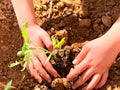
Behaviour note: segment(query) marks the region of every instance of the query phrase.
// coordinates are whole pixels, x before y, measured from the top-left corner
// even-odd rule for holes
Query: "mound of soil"
[[[52,61],[54,62],[51,62],[55,68],[56,68],[62,79],[66,76],[70,69],[71,68],[65,68],[70,65],[72,66],[71,62],[74,58],[80,51],[83,46],[86,42],[94,39],[101,36],[108,31],[111,26],[120,15],[120,0],[53,0],[53,2],[52,13],[48,13],[50,12],[50,4],[49,0],[36,0],[33,2],[40,4],[40,7],[35,7],[35,11],[36,17],[37,20],[39,25],[48,32],[50,36],[53,35],[59,40],[64,37],[66,41],[63,49],[60,50],[58,55],[60,58],[61,56],[63,61],[59,63]],[[12,69],[8,68],[8,65],[14,61],[22,59],[17,57],[16,54],[21,48],[23,41],[20,30],[19,29],[16,17],[12,6],[10,0],[0,0],[0,90],[4,90],[3,89],[8,81],[13,80],[12,89],[13,90],[36,90],[42,88],[42,90],[47,90],[52,87],[51,86],[51,85],[45,82],[41,84],[39,84],[33,77],[32,78],[28,72],[20,72],[21,67],[19,66],[16,67]],[[120,90],[120,55],[118,55],[114,64],[112,65],[107,83],[100,89],[98,90]],[[61,68],[66,70],[68,72],[61,71]],[[61,67],[61,63],[64,63],[63,66]],[[67,62],[66,60],[69,60],[69,63],[65,63]],[[64,86],[63,90],[67,90]],[[57,60],[59,61],[58,57]],[[57,80],[60,82],[62,81]]]

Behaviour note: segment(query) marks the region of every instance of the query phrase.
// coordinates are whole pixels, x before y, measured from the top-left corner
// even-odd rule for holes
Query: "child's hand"
[[[42,51],[36,51],[36,50],[32,53],[37,56],[37,60],[36,58],[35,60],[31,57],[30,63],[27,65],[27,69],[32,76],[40,83],[42,82],[42,78],[49,82],[51,82],[51,79],[48,73],[49,73],[53,76],[56,77],[58,75],[56,71],[49,62],[46,62],[47,56],[44,54],[43,53],[41,54]],[[27,31],[29,36],[29,39],[36,45],[44,48],[44,46],[46,46],[51,52],[53,48],[51,39],[50,38],[46,31],[45,31],[37,25],[33,25],[35,26],[29,26]],[[33,47],[34,47],[34,45],[30,45]]]
[[[115,44],[112,43],[112,41],[109,41],[110,37],[109,39],[104,37],[101,37],[99,38],[87,43],[83,48],[82,51],[81,51],[73,62],[73,64],[76,64],[75,68],[68,74],[67,79],[69,81],[73,80],[75,77],[79,77],[75,83],[74,82],[73,89],[77,88],[85,83],[86,81],[90,80],[84,88],[83,86],[83,90],[91,90],[95,88],[99,88],[103,86],[107,80],[109,69],[114,61],[119,51],[118,50]]]

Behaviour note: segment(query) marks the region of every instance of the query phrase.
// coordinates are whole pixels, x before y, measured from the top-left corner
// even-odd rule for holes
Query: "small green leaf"
[[[10,80],[7,84],[4,90],[10,90],[10,88],[12,84],[12,80]]]
[[[54,47],[56,44],[56,40],[54,36],[51,36],[52,42]]]
[[[53,47],[58,48],[64,44],[65,40],[65,38],[63,38]]]
[[[26,42],[30,39],[28,39],[28,34],[26,30],[27,30],[28,25],[28,21],[27,21],[23,23],[22,28],[22,35]]]
[[[29,63],[30,59],[31,55],[30,57],[30,52],[29,52],[24,56],[24,60],[23,58],[24,62],[23,67],[21,71],[24,71],[25,70],[28,63]]]
[[[27,63],[28,62],[25,62],[21,71],[24,71],[26,69]]]
[[[49,55],[46,60],[47,63],[51,58],[52,56],[52,54],[49,54]]]
[[[22,49],[23,52],[27,51],[29,49],[28,46],[29,45],[23,44]]]
[[[43,6],[37,3],[34,3],[34,7],[37,8],[41,8]]]
[[[17,54],[17,56],[21,57],[19,56],[24,56],[24,52],[22,51],[18,51]]]
[[[31,56],[29,51],[24,57],[24,61],[27,62],[29,62]]]
[[[16,61],[14,62],[16,63],[12,63],[7,67],[11,68],[16,66],[20,64],[20,62]]]

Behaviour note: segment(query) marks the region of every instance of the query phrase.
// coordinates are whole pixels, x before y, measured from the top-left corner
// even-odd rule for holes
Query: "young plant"
[[[12,80],[10,80],[7,84],[4,90],[10,90],[10,88],[12,84]]]
[[[63,38],[59,41],[57,42],[54,36],[51,36],[52,41],[54,49],[61,47],[64,43],[65,42],[65,38]]]
[[[57,42],[54,36],[51,36],[51,38],[53,45],[54,50],[55,49],[60,47],[64,44],[65,40],[65,38],[63,38],[59,41]],[[49,52],[49,55],[46,61],[47,63],[51,58],[51,57],[55,55],[52,51],[50,54]]]
[[[35,8],[42,8],[43,6],[42,2],[41,1],[41,0],[39,2],[39,3],[34,0],[34,4],[33,2]]]
[[[27,31],[26,31],[28,26],[28,22],[24,22],[26,23],[23,23],[22,32],[22,37],[23,37],[25,42],[24,43],[22,47],[21,51],[19,51],[17,52],[17,56],[20,56],[18,57],[23,56],[24,57],[22,61],[15,61],[15,63],[12,63],[8,66],[11,68],[20,64],[24,67],[20,70],[23,71],[27,68],[26,67],[30,60],[30,58],[38,58],[32,53],[34,49],[35,50],[41,50],[44,52],[39,54],[41,55],[43,54],[47,54],[48,56],[47,60],[46,61],[46,62],[50,60],[52,56],[56,55],[52,52],[48,51],[48,50],[43,48],[36,45],[31,41],[29,39]],[[51,37],[52,40],[54,49],[58,48],[64,44],[65,40],[65,38],[63,38],[59,41],[57,42],[54,36]],[[32,47],[29,45],[33,44],[35,47]]]
[[[30,46],[31,41],[29,40],[28,35],[26,31],[27,30],[28,22],[24,22],[26,23],[23,23],[22,33],[22,37],[23,37],[25,42],[24,43],[22,47],[22,50],[20,51],[18,51],[17,56],[24,56],[23,61],[15,61],[15,63],[10,64],[9,68],[10,67],[11,68],[18,65],[23,63],[23,69],[20,71],[24,71],[27,65],[28,62],[29,64],[30,57],[33,56],[31,50],[32,52],[32,48]]]

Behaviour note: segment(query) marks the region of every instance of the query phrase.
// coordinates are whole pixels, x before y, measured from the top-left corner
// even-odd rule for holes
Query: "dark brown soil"
[[[47,31],[50,35],[55,35],[59,41],[64,35],[66,42],[65,47],[70,47],[72,51],[72,53],[70,57],[71,60],[73,60],[75,56],[79,53],[81,49],[84,44],[84,42],[89,41],[98,37],[102,35],[108,30],[118,17],[120,14],[120,0],[53,0],[53,11],[49,19],[47,18],[49,13],[50,6],[49,4],[49,0],[35,0],[35,2],[39,3],[37,2],[43,1],[40,3],[41,7],[36,7],[35,10],[37,20],[40,26]],[[12,69],[8,68],[8,65],[13,62],[17,60],[21,59],[16,56],[17,51],[20,50],[23,42],[21,35],[14,12],[13,8],[11,4],[10,0],[0,0],[0,90],[3,90],[4,87],[8,81],[13,80],[13,82],[12,86],[13,90],[35,90],[35,88],[40,86],[38,82],[32,77],[31,77],[29,73],[20,71],[21,67],[19,66],[16,67]],[[110,74],[107,82],[100,90],[120,90],[120,59],[119,55],[116,59],[116,61],[113,65],[110,70]]]

